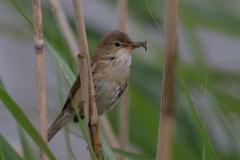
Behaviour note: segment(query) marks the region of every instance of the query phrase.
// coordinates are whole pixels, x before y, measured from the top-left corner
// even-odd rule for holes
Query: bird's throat
[[[131,64],[132,57],[132,53],[130,49],[122,49],[124,48],[120,49],[116,54],[116,57],[115,64],[118,68],[119,66],[119,69],[123,68],[124,69],[125,67],[129,67]]]

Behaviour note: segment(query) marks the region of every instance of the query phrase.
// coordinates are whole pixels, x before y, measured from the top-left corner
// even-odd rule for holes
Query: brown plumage
[[[101,115],[113,108],[117,101],[125,91],[128,85],[128,80],[132,56],[130,52],[134,49],[142,46],[143,42],[134,42],[123,32],[114,30],[109,32],[103,37],[99,43],[97,50],[91,59],[91,66],[92,70],[93,82],[95,93],[97,109],[99,115]],[[80,95],[81,91],[80,76],[79,78],[79,74],[71,89],[65,103],[61,113],[56,119],[48,130],[48,141],[50,141],[55,134],[66,124],[73,119],[75,123],[79,121],[76,117],[76,114],[72,106],[72,103],[78,105],[78,109],[80,114],[83,119],[84,115],[81,104],[81,99]]]

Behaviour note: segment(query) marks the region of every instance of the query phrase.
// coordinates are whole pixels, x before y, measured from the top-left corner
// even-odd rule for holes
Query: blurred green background
[[[177,31],[176,61],[181,71],[196,108],[202,120],[206,122],[206,129],[218,158],[222,160],[240,160],[240,128],[240,115],[240,62],[240,2],[236,0],[190,0],[181,0],[179,4],[179,15]],[[149,44],[147,53],[143,50],[135,50],[133,56],[129,86],[130,112],[130,142],[129,151],[147,155],[153,159],[156,155],[157,139],[160,108],[162,75],[164,55],[164,35],[165,1],[152,0],[147,2],[162,31],[159,31],[147,8],[146,1],[142,0],[129,0],[128,34],[132,40],[147,40]],[[36,73],[33,37],[33,30],[22,15],[16,10],[10,1],[0,1],[0,77],[8,93],[20,107],[37,129],[38,123],[38,117],[36,87]],[[190,159],[202,159],[203,149],[203,144],[178,76],[176,73],[175,89],[174,114],[175,118],[173,144],[173,160]],[[99,41],[109,30],[118,29],[117,0],[94,1],[83,0],[82,2],[90,54],[94,54]],[[45,72],[48,115],[48,127],[60,111],[71,84],[62,72],[60,61],[55,58],[49,48],[45,44]],[[43,32],[44,36],[74,73],[76,75],[78,70],[73,63],[73,59],[61,34],[53,15],[54,10],[52,10],[47,0],[42,0]],[[23,156],[23,151],[16,122],[4,105],[0,101],[0,133],[19,154]],[[58,160],[69,159],[69,151],[62,130],[49,144],[49,147]],[[77,159],[87,159],[89,155],[85,141],[70,134],[70,146]],[[16,0],[17,4],[32,22],[32,0]],[[76,33],[71,1],[61,1],[75,35]],[[118,130],[118,105],[107,114],[117,136]],[[81,133],[78,125],[71,123],[68,127],[77,132]],[[37,146],[27,137],[34,147],[36,154],[38,151]]]

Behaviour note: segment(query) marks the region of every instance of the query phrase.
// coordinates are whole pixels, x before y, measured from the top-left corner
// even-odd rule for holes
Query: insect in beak
[[[145,51],[147,51],[147,44],[148,46],[147,41],[146,39],[144,42],[134,42],[128,45],[124,46],[125,47],[127,48],[132,47],[132,49],[138,48],[141,47],[145,48]]]

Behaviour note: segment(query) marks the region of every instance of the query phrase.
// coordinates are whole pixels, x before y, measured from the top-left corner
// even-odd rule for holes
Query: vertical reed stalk
[[[37,93],[38,99],[39,119],[39,130],[40,134],[45,142],[46,144],[47,140],[47,131],[46,127],[47,125],[46,108],[46,104],[45,85],[44,66],[44,57],[43,52],[44,44],[42,30],[42,24],[41,5],[41,1],[39,0],[33,0],[33,4],[34,30],[34,43],[36,59],[37,79]],[[42,150],[40,150],[40,159],[42,160],[46,160],[48,159],[45,153],[44,154]]]
[[[126,91],[121,98],[120,101],[119,121],[119,129],[120,147],[122,150],[126,150],[128,146],[129,136],[129,109],[128,94]],[[119,22],[118,20],[119,30],[120,30],[124,32],[127,32],[127,13],[128,11],[127,0],[118,0],[118,10]],[[124,156],[120,156],[119,160],[124,160]]]
[[[119,17],[118,25],[120,30],[124,32],[127,32],[127,21],[128,11],[128,7],[127,0],[118,0],[118,17],[119,15],[118,19]]]
[[[101,152],[99,151],[101,148],[101,142],[99,137],[98,122],[98,117],[96,107],[94,92],[91,67],[87,42],[87,40],[84,21],[83,16],[81,2],[81,0],[72,0],[75,17],[75,21],[78,35],[78,40],[80,53],[79,58],[79,64],[81,85],[82,87],[86,87],[82,92],[84,99],[83,98],[84,104],[84,111],[87,127],[88,127],[90,132],[90,136],[92,143],[93,149],[96,154],[97,160],[101,160]],[[89,94],[87,95],[83,95],[87,93]],[[88,124],[88,120],[89,118],[89,122]]]
[[[165,59],[164,66],[163,77],[161,106],[160,118],[159,129],[158,141],[157,154],[157,160],[169,160],[171,159],[172,147],[173,125],[173,111],[174,89],[174,55],[176,36],[177,11],[178,9],[178,0],[167,0],[166,9],[167,9],[166,18],[166,27],[165,25],[166,33],[166,44]]]
[[[128,96],[128,92],[125,92],[121,98],[120,100],[120,104],[119,119],[119,127],[120,149],[125,150],[126,150],[128,146],[129,136],[129,107]],[[121,158],[118,160],[124,160],[124,158],[122,155]]]
[[[63,35],[72,56],[74,60],[76,65],[78,64],[77,57],[77,56],[79,52],[78,45],[69,24],[64,11],[59,1],[60,0],[49,0],[50,3],[54,13],[56,19],[58,24],[59,24],[60,30],[60,31]]]

